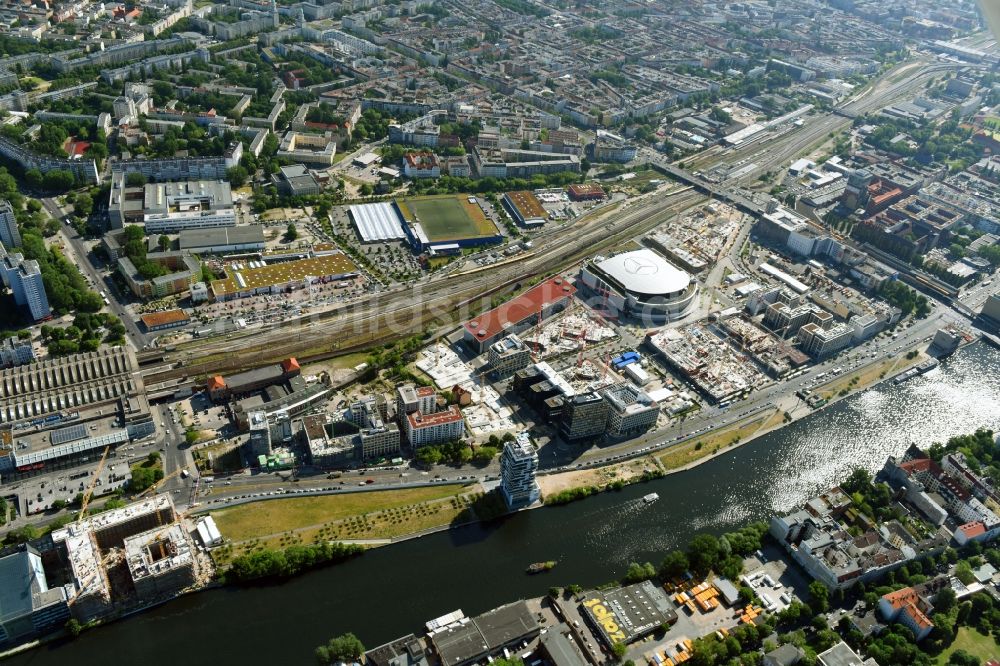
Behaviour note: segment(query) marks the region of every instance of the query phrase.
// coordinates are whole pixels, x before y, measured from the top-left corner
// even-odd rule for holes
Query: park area
[[[226,560],[256,546],[276,548],[327,541],[373,542],[368,545],[378,545],[394,538],[451,524],[473,504],[479,489],[458,484],[442,484],[437,486],[278,499],[244,504],[212,512],[220,531],[233,547],[212,554],[218,560]]]
[[[405,220],[419,223],[430,242],[444,242],[497,236],[499,233],[495,226],[486,216],[474,197],[467,195],[440,195],[408,198],[396,201]]]
[[[1000,659],[1000,647],[991,636],[981,634],[973,628],[965,627],[960,627],[957,631],[955,639],[937,658],[936,663],[941,665],[948,664],[953,653],[961,651],[973,658],[975,662],[981,664],[993,659]]]

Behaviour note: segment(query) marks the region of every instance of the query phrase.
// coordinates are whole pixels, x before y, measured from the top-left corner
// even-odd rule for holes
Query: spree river
[[[279,585],[241,589],[225,588],[191,595],[127,619],[85,633],[73,642],[46,646],[14,657],[9,663],[41,665],[120,663],[247,664],[311,664],[313,647],[342,632],[353,631],[369,648],[420,628],[428,620],[461,607],[469,616],[523,597],[542,596],[551,585],[596,585],[621,576],[630,561],[658,561],[666,550],[684,546],[697,531],[721,533],[789,508],[845,476],[856,465],[876,472],[889,454],[901,454],[911,442],[924,446],[985,426],[1000,431],[1000,351],[979,343],[963,349],[930,373],[900,385],[887,383],[854,396],[694,469],[565,506],[522,512],[496,524],[452,530],[378,549],[347,563],[319,570]],[[560,562],[550,574],[529,577],[523,570],[531,562],[552,559]],[[646,506],[640,497],[655,490],[661,501]]]

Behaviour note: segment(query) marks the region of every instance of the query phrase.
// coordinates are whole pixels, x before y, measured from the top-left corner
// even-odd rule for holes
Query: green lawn
[[[990,659],[1000,659],[1000,648],[992,637],[983,635],[968,627],[960,627],[955,639],[951,645],[938,656],[936,663],[940,665],[946,664],[951,654],[960,648],[984,662]]]
[[[438,486],[344,494],[302,497],[256,502],[236,506],[212,512],[220,531],[226,538],[239,541],[260,537],[365,514],[458,495],[463,491],[463,486],[455,484],[443,484]]]
[[[445,195],[441,196],[414,197],[398,202],[407,219],[417,219],[430,241],[454,240],[496,235],[498,233],[494,226],[485,216],[477,204],[470,204],[468,200],[469,195]]]

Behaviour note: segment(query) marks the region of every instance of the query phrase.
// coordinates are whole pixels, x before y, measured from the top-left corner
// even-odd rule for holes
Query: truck
[[[187,478],[191,475],[190,474],[187,468],[185,468],[181,470],[180,474],[182,478]]]

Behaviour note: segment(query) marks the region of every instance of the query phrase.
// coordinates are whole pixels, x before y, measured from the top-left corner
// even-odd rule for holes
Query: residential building
[[[91,159],[69,159],[52,157],[36,153],[25,147],[19,145],[4,137],[0,137],[0,156],[18,164],[25,171],[35,168],[44,173],[54,170],[66,170],[73,174],[76,179],[85,183],[97,183],[99,179],[95,161]]]
[[[509,508],[513,508],[530,505],[540,498],[540,490],[536,482],[535,477],[538,466],[538,456],[527,432],[520,432],[514,442],[506,442],[501,457],[501,469],[500,474],[501,480],[500,489]]]
[[[396,413],[401,422],[406,415],[418,412],[429,414],[437,411],[437,395],[433,387],[425,386],[416,387],[410,383],[397,387]]]
[[[10,249],[21,246],[21,239],[12,207],[8,200],[0,200],[0,242],[5,247]]]
[[[451,442],[459,439],[465,434],[464,418],[459,407],[451,404],[446,411],[424,414],[418,411],[413,412],[406,415],[403,422],[407,438],[411,446],[415,448],[425,445]]]
[[[34,260],[25,260],[19,252],[8,255],[0,243],[0,274],[4,285],[12,290],[16,306],[26,308],[33,321],[39,321],[51,317],[51,309],[48,303],[42,276],[38,262]]]
[[[933,629],[934,625],[929,616],[933,609],[928,599],[921,595],[919,590],[913,586],[883,595],[880,599],[878,607],[880,615],[887,621],[900,623],[912,630],[917,641],[923,640]]]
[[[827,329],[821,327],[815,323],[808,323],[798,330],[798,339],[802,351],[813,356],[822,357],[837,352],[851,344],[855,336],[855,331],[853,327],[845,323],[839,323]]]
[[[623,382],[603,390],[602,393],[609,407],[609,416],[607,428],[608,434],[614,437],[634,435],[655,426],[660,412],[659,406],[648,394],[631,384]]]
[[[327,133],[322,135],[307,134],[290,131],[285,134],[277,152],[278,158],[285,158],[298,163],[319,167],[328,167],[333,165],[336,154],[337,146],[336,140]]]
[[[440,164],[436,155],[428,152],[429,153],[409,153],[403,156],[403,172],[406,177],[413,178],[435,178],[440,177],[441,173]]]

